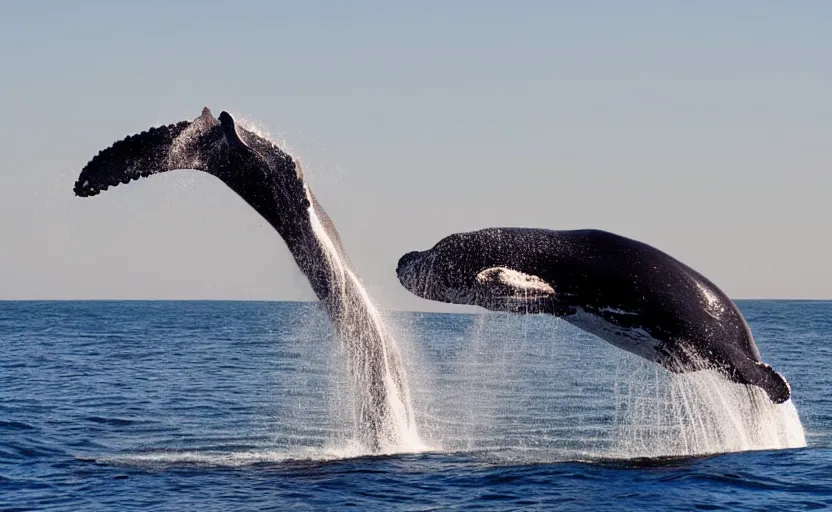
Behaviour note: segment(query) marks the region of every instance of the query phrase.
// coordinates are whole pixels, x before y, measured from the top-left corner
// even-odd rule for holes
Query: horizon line
[[[243,302],[290,303],[313,304],[321,301],[315,300],[266,299],[228,298],[224,299],[218,298],[44,298],[0,298],[0,303],[9,302],[128,302]],[[733,301],[762,302],[832,302],[832,298],[729,298]],[[381,307],[377,304],[375,305],[381,309],[391,311],[414,312],[444,312],[439,311],[420,309],[405,309],[389,307]],[[435,304],[440,307],[477,307],[436,302]]]

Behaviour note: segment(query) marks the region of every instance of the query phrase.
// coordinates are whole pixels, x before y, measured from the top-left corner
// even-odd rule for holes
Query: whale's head
[[[401,256],[397,266],[397,276],[401,284],[410,292],[425,299],[449,303],[473,305],[482,303],[478,296],[481,286],[477,279],[478,274],[493,264],[484,252],[478,239],[466,233],[449,235],[437,243],[433,248],[423,251],[413,251]]]
[[[538,277],[511,267],[509,258],[510,248],[505,244],[491,244],[490,233],[483,236],[480,232],[453,234],[441,240],[430,250],[408,252],[399,259],[396,272],[400,283],[410,292],[422,298],[441,302],[466,305],[478,305],[492,310],[518,312],[541,312],[550,310],[555,296],[554,286]]]
[[[425,251],[415,251],[409,252],[400,258],[397,267],[397,276],[401,284],[410,292],[422,298],[443,302],[462,304],[474,304],[471,294],[474,282],[471,278],[475,274],[474,269],[480,264],[477,260],[475,251],[469,251],[459,235],[453,235],[441,240],[432,248]]]
[[[410,292],[422,298],[443,301],[441,297],[442,294],[436,285],[435,274],[433,266],[433,259],[431,258],[430,251],[411,251],[402,256],[398,262],[396,272],[398,278],[401,284]]]

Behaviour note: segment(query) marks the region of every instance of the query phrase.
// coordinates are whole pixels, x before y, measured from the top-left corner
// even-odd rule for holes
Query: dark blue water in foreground
[[[807,510],[832,508],[832,302],[740,302],[765,360],[789,378],[807,447],[667,458],[660,455],[711,452],[793,440],[789,425],[768,429],[765,408],[728,405],[703,417],[697,412],[697,380],[680,381],[553,318],[409,313],[390,314],[406,357],[417,418],[428,452],[367,457],[354,445],[347,380],[337,341],[316,304],[217,302],[0,302],[0,510],[315,510],[348,508],[389,510],[518,509],[613,510]],[[721,384],[703,389],[708,401],[724,400]],[[753,427],[736,427],[755,413],[764,419]],[[724,393],[746,396],[731,384]]]

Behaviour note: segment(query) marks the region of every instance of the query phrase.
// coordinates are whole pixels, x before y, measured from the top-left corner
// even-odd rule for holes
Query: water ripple
[[[366,457],[352,439],[346,379],[336,339],[315,304],[208,302],[0,302],[0,469],[0,510],[315,510],[344,508],[426,510],[605,509],[611,504],[622,510],[819,510],[832,508],[832,401],[826,369],[832,362],[832,302],[741,302],[765,359],[788,377],[794,389],[794,403],[806,428],[807,448],[673,456],[683,433],[723,448],[736,446],[695,422],[680,426],[672,404],[696,391],[668,381],[655,369],[552,318],[485,315],[390,314],[405,351],[420,430],[433,448],[429,452]],[[759,433],[750,433],[751,447],[759,440]]]

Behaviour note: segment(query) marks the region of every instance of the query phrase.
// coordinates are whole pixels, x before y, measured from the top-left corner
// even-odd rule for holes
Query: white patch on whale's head
[[[551,284],[536,276],[505,267],[492,267],[484,270],[476,276],[478,303],[484,303],[490,300],[509,300],[524,301],[544,299],[554,297],[555,291]]]
[[[477,274],[476,281],[479,287],[484,287],[490,294],[505,297],[515,297],[524,299],[550,297],[555,293],[553,286],[538,277],[505,267],[493,267],[484,270]]]
[[[410,252],[401,258],[397,270],[397,275],[402,285],[417,296],[427,299],[456,304],[477,305],[493,310],[519,312],[538,312],[546,309],[546,304],[556,297],[553,285],[536,276],[505,267],[490,267],[478,272],[453,258],[442,257],[434,251]]]
[[[547,282],[539,277],[506,267],[490,267],[478,273],[474,281],[472,303],[476,304],[491,310],[504,311],[519,313],[537,313],[550,310],[551,303],[555,296],[555,289],[552,283]]]

